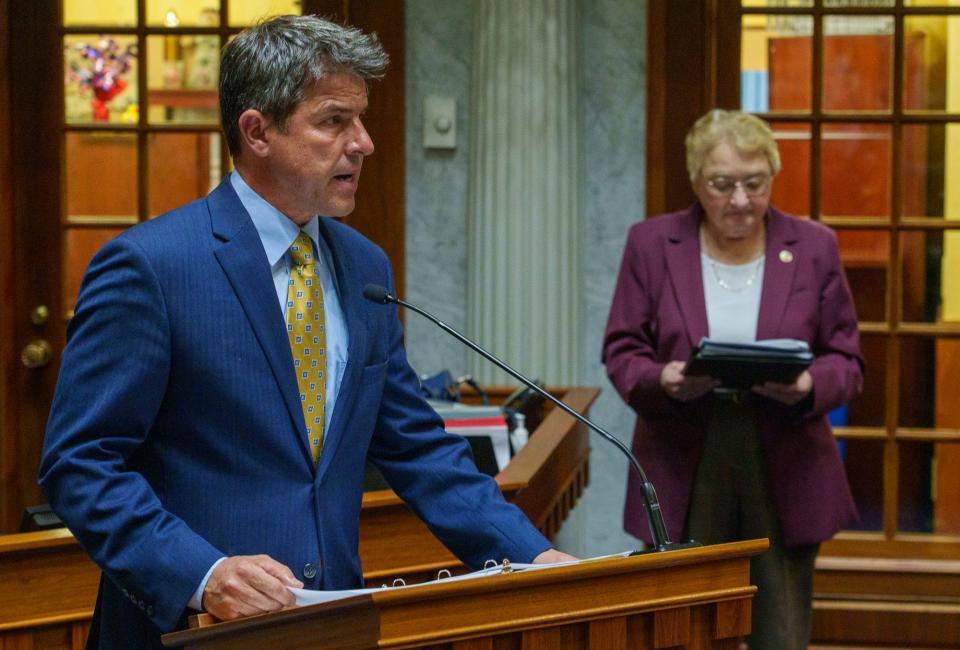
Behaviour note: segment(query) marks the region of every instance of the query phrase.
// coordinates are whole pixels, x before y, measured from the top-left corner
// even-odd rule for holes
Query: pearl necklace
[[[759,275],[759,271],[763,264],[764,257],[762,254],[755,263],[751,274],[746,280],[742,286],[735,286],[723,279],[720,275],[717,264],[713,259],[708,256],[707,258],[712,271],[713,276],[718,286],[729,292],[736,293],[741,293],[753,285]]]

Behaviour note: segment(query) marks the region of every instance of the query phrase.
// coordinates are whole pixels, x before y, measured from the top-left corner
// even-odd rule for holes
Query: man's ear
[[[259,111],[254,109],[248,109],[241,114],[238,119],[239,133],[243,149],[250,150],[253,155],[259,157],[266,157],[269,153],[269,143],[267,133],[268,128],[273,122]]]

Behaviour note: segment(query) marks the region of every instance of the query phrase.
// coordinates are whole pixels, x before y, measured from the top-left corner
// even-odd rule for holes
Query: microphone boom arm
[[[627,458],[640,479],[644,506],[646,513],[655,551],[663,551],[700,546],[694,541],[674,543],[670,541],[654,487],[647,477],[639,462],[623,442],[558,399],[492,353],[486,350],[459,332],[428,312],[389,293],[386,289],[373,285],[367,285],[363,292],[366,299],[383,304],[391,302],[409,309],[426,318],[468,347],[493,363],[506,372],[617,447]]]

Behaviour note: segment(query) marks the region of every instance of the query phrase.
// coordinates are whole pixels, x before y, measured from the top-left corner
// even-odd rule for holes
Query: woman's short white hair
[[[691,182],[696,181],[701,175],[704,159],[711,150],[721,143],[726,142],[735,147],[741,153],[750,154],[761,153],[767,158],[773,176],[777,175],[781,167],[780,155],[772,131],[767,123],[754,115],[745,112],[720,109],[712,109],[696,121],[687,134],[685,141],[687,168]]]

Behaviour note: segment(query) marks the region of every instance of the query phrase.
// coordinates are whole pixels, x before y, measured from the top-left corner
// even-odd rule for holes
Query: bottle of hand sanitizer
[[[514,414],[514,419],[515,425],[513,431],[510,433],[510,437],[515,455],[524,447],[528,440],[529,434],[525,426],[525,415],[519,412]]]

